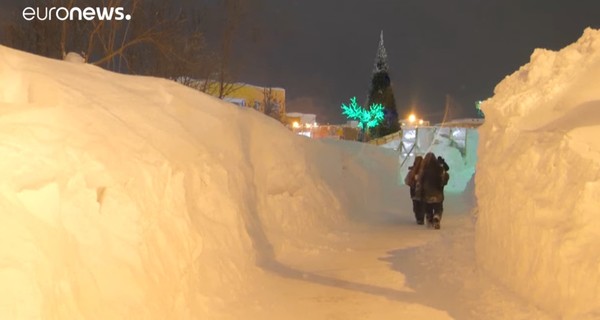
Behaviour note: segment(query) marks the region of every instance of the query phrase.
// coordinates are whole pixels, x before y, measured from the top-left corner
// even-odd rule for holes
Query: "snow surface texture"
[[[557,52],[540,49],[535,50],[531,57],[531,61],[497,85],[494,97],[482,103],[487,122],[480,128],[480,142],[475,183],[477,200],[479,205],[476,233],[478,262],[484,269],[525,298],[530,299],[540,307],[564,319],[600,319],[600,220],[598,214],[598,200],[600,196],[600,70],[600,30],[587,29],[577,42]]]
[[[65,55],[64,60],[69,62],[76,63],[85,63],[85,58],[81,55],[77,53],[73,52],[70,52]]]
[[[0,319],[247,319],[248,312],[257,312],[256,320],[283,314],[291,320],[312,304],[301,304],[294,295],[280,307],[270,305],[282,287],[293,293],[299,288],[292,283],[307,276],[279,263],[280,256],[316,257],[349,237],[334,231],[356,222],[384,223],[404,209],[410,227],[414,226],[407,188],[396,186],[397,157],[394,152],[361,143],[312,140],[295,135],[274,120],[251,109],[240,108],[167,80],[114,74],[89,65],[47,59],[0,47],[0,232]],[[423,314],[432,319],[449,319],[445,312],[417,303],[402,303],[354,292],[350,297],[367,303],[357,305],[362,313],[374,301],[401,310],[399,315]],[[323,289],[321,282],[331,285],[328,294],[339,294],[341,282],[317,275],[302,287]],[[396,280],[393,287],[403,288],[402,275],[372,256],[380,274]],[[322,319],[329,319],[328,313],[357,312],[353,307],[342,304],[336,311],[323,311]],[[293,279],[282,284],[278,276],[265,276],[271,273]],[[353,250],[342,247],[342,254],[352,254]],[[397,314],[371,307],[390,316]],[[290,314],[290,306],[299,310]]]
[[[594,216],[599,193],[598,114],[599,32],[588,29],[580,42],[558,53],[539,51],[533,61],[497,87],[497,96],[483,105],[489,119],[481,129],[478,171],[475,185],[480,207],[476,230],[467,229],[469,204],[458,195],[448,197],[442,230],[432,232],[414,224],[406,187],[397,185],[398,156],[394,151],[354,142],[316,141],[292,134],[271,118],[215,99],[170,81],[114,74],[89,65],[50,60],[0,47],[0,288],[0,319],[453,319],[547,319],[544,314],[522,302],[531,300],[563,319],[599,318],[599,222]],[[522,301],[480,279],[490,274],[523,297]],[[476,236],[477,259],[486,272],[481,275],[471,259],[474,232]]]
[[[167,80],[119,75],[90,65],[45,59],[0,46],[0,218],[0,319],[48,318],[55,319],[181,319],[226,317],[239,297],[246,296],[262,284],[253,279],[278,266],[274,260],[282,252],[319,252],[319,239],[334,238],[328,231],[352,221],[381,221],[389,212],[379,195],[406,202],[401,206],[410,208],[406,189],[383,190],[377,178],[396,172],[397,160],[380,148],[352,142],[319,142],[295,135],[275,121],[250,109],[242,109]],[[427,309],[416,304],[415,310]],[[374,176],[369,170],[381,171]]]

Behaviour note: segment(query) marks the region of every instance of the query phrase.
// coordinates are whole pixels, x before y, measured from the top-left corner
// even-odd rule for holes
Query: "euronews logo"
[[[96,20],[113,21],[131,20],[132,16],[126,13],[124,7],[87,7],[83,8],[75,7],[47,7],[43,8],[37,7],[25,7],[22,13],[24,19],[28,21],[36,20],[41,21],[59,20],[63,21],[67,20],[72,21],[80,21],[84,20],[89,21]]]

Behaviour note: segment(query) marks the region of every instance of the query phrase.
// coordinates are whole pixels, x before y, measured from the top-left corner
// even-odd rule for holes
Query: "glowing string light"
[[[342,113],[349,119],[353,119],[359,122],[358,127],[364,130],[375,127],[380,124],[384,117],[384,109],[383,105],[379,104],[372,104],[368,110],[357,104],[356,97],[350,98],[350,104],[348,105],[342,103]]]

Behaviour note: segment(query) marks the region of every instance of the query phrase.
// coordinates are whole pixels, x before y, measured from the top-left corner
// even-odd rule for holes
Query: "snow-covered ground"
[[[270,117],[223,102],[167,80],[119,75],[77,61],[53,61],[0,46],[0,295],[0,319],[524,319],[593,318],[598,315],[599,250],[593,247],[599,237],[593,210],[598,197],[598,169],[597,116],[600,32],[588,30],[580,42],[558,53],[539,51],[528,65],[498,85],[496,96],[483,104],[487,119],[481,131],[476,179],[462,194],[448,194],[441,231],[428,230],[414,223],[406,187],[398,184],[398,156],[395,151],[359,143],[328,140],[317,141],[294,135]],[[584,112],[590,117],[574,117]]]

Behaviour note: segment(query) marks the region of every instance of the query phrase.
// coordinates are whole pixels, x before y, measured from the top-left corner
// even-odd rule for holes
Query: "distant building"
[[[356,141],[358,138],[358,134],[360,130],[358,127],[358,122],[354,121],[349,121],[345,124],[339,125],[322,125],[317,123],[315,114],[306,114],[293,112],[286,114],[286,123],[288,128],[297,134],[306,136],[315,139],[328,138],[335,139]]]
[[[246,100],[242,98],[238,98],[224,97],[223,100],[229,102],[233,104],[235,104],[241,107],[247,107]]]
[[[273,87],[262,87],[248,84],[236,83],[230,92],[226,96],[223,100],[230,100],[241,106],[252,108],[263,113],[278,112],[282,117],[286,114],[285,99],[285,89]]]
[[[314,137],[314,132],[319,126],[316,120],[316,114],[305,114],[296,112],[286,113],[286,126],[296,133],[302,135],[309,137]]]
[[[286,100],[285,89],[277,87],[264,87],[243,83],[236,83],[232,84],[226,84],[227,88],[226,93],[223,100],[237,105],[241,107],[245,107],[252,108],[258,111],[269,115],[278,114],[280,119],[283,119],[286,112]],[[214,82],[206,83],[206,80],[197,80],[180,77],[177,81],[216,97],[218,97],[219,82]]]
[[[287,124],[291,126],[295,123],[302,126],[313,125],[317,125],[316,119],[316,115],[314,114],[307,114],[295,112],[289,112],[291,113],[286,113]]]

